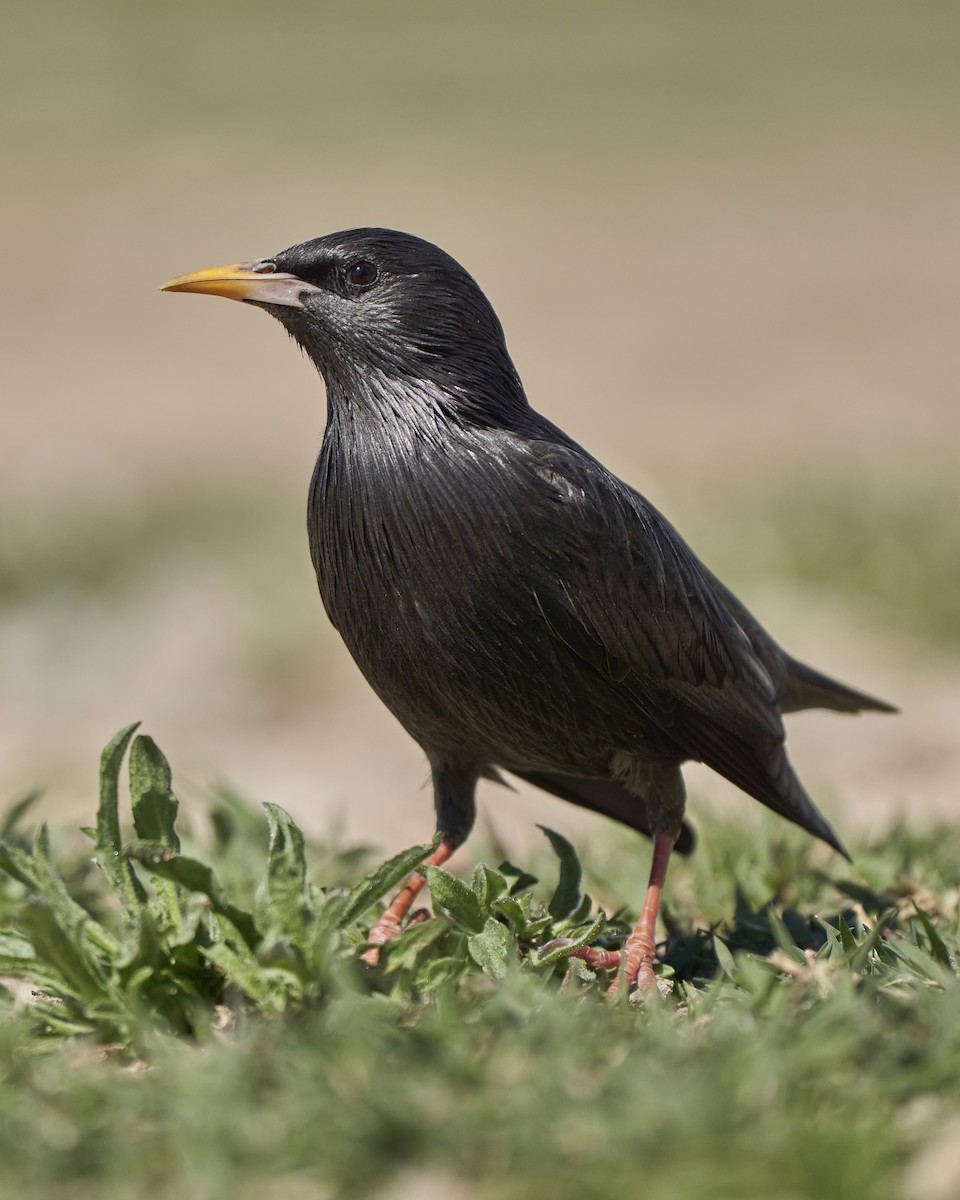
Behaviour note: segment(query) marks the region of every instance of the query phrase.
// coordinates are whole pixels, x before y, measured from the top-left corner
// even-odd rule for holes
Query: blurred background
[[[956,3],[697,2],[348,4],[35,0],[6,6],[0,51],[5,178],[0,202],[5,360],[0,443],[0,799],[45,786],[47,813],[91,817],[99,749],[120,726],[138,717],[170,756],[185,801],[218,780],[284,806],[316,833],[331,828],[393,850],[433,829],[424,758],[364,684],[323,616],[307,555],[304,496],[325,420],[323,385],[271,321],[238,305],[157,291],[168,277],[204,266],[261,256],[324,232],[365,224],[399,227],[439,243],[471,269],[496,306],[532,402],[647,494],[795,655],[904,707],[900,718],[792,717],[791,753],[810,789],[846,834],[854,827],[955,812],[960,704],[960,427],[958,71]],[[529,802],[485,784],[484,809],[504,837],[525,840],[537,819],[571,832],[597,829],[599,820],[544,797]],[[691,811],[710,803],[752,820],[755,803],[693,768]]]

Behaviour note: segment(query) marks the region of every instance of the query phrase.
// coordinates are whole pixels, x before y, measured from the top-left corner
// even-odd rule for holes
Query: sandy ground
[[[590,80],[570,84],[560,67],[579,60],[567,46],[547,100],[517,100],[507,116],[495,107],[493,77],[461,125],[445,124],[440,100],[367,103],[380,122],[375,136],[360,117],[335,139],[299,105],[308,83],[264,53],[276,91],[260,110],[251,79],[217,109],[214,77],[198,48],[178,84],[206,90],[191,120],[177,109],[177,88],[151,90],[149,38],[87,76],[87,58],[107,51],[70,38],[67,27],[46,70],[22,83],[20,168],[3,201],[8,285],[0,291],[5,342],[0,537],[8,563],[43,541],[101,520],[104,537],[174,497],[251,495],[288,506],[290,526],[302,524],[301,500],[324,421],[322,386],[268,319],[234,305],[156,292],[163,279],[195,267],[264,254],[307,236],[365,222],[405,228],[442,243],[475,273],[497,306],[532,401],[670,512],[695,512],[749,491],[760,505],[786,483],[816,491],[842,480],[957,496],[960,348],[957,337],[960,174],[949,151],[954,105],[935,70],[928,91],[904,68],[889,78],[878,42],[872,75],[821,62],[820,94],[807,90],[801,62],[753,81],[762,111],[684,58],[682,31],[672,30],[681,105],[667,87],[644,94],[641,64],[628,115],[618,92],[604,109]],[[254,798],[282,803],[315,831],[341,818],[348,834],[392,848],[430,833],[423,757],[369,692],[318,615],[291,692],[265,706],[244,666],[243,629],[227,577],[191,561],[172,575],[143,572],[120,594],[46,592],[42,585],[0,607],[0,796],[46,783],[50,807],[90,818],[98,749],[119,726],[139,716],[172,758],[184,797],[223,777]],[[791,720],[790,744],[802,774],[840,825],[955,812],[960,661],[916,639],[861,627],[847,601],[820,596],[814,611],[774,579],[745,598],[793,652],[904,707],[902,717],[855,720],[806,714]],[[522,841],[538,819],[570,831],[594,820],[546,798],[518,797],[487,786],[483,805],[499,828]],[[276,623],[314,603],[305,545],[276,587]],[[745,814],[751,803],[694,768],[690,790]],[[216,30],[202,28],[198,45],[213,50]]]

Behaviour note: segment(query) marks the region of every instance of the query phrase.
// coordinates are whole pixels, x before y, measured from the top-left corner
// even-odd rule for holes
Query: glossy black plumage
[[[501,768],[649,834],[679,828],[684,802],[680,763],[701,760],[761,802],[844,852],[836,836],[805,792],[786,758],[781,713],[809,707],[889,710],[889,706],[824,677],[786,654],[648,502],[528,405],[494,312],[473,279],[449,256],[423,240],[385,230],[352,230],[295,246],[252,267],[266,278],[252,299],[278,318],[320,369],[328,388],[328,424],[310,490],[308,520],[311,552],[325,608],[372,687],[424,749],[432,766],[439,828],[456,845],[473,823],[477,778]],[[270,274],[305,282],[299,301],[268,302]],[[685,826],[677,848],[690,848]]]

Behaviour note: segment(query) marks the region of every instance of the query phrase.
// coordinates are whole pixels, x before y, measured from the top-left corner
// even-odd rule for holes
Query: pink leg
[[[369,965],[376,965],[379,961],[380,954],[378,946],[396,937],[402,932],[403,922],[416,898],[426,884],[426,878],[419,873],[412,875],[391,904],[370,930],[368,941],[378,944],[363,954],[362,960]],[[424,861],[424,866],[438,866],[447,861],[454,851],[454,845],[447,840],[443,840],[436,851]]]
[[[623,964],[628,989],[634,982],[640,991],[649,991],[655,988],[653,966],[655,959],[655,930],[669,859],[679,835],[678,831],[672,834],[656,833],[653,839],[653,857],[647,890],[639,918],[621,951],[605,951],[584,947],[573,951],[570,956],[581,958],[591,967],[605,969],[617,969]],[[606,994],[611,997],[619,993],[619,977],[613,983]]]

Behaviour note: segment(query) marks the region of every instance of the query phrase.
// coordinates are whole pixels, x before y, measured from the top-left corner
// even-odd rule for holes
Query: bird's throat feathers
[[[527,426],[532,415],[518,376],[512,367],[494,382],[488,372],[470,380],[463,371],[437,369],[440,364],[434,362],[421,374],[392,371],[389,365],[337,362],[319,366],[326,384],[328,405],[327,434],[347,441],[364,436],[373,441],[388,439],[411,450],[420,443],[443,444],[453,430],[502,428],[516,430]]]
[[[433,436],[439,424],[469,427],[519,429],[527,425],[531,413],[520,378],[507,351],[498,322],[495,337],[475,337],[462,327],[454,338],[438,320],[417,337],[399,329],[389,331],[389,335],[348,341],[319,330],[303,308],[269,308],[314,364],[325,381],[329,408],[328,420],[366,425],[368,421],[419,432],[419,436]]]

